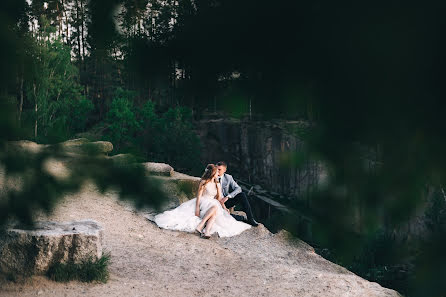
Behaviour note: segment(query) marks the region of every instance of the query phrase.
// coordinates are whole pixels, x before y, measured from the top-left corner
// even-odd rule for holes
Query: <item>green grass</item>
[[[105,253],[101,258],[96,261],[94,261],[90,258],[80,263],[75,263],[71,262],[65,263],[58,263],[54,265],[49,269],[47,274],[49,278],[55,281],[60,282],[67,282],[72,280],[76,280],[84,282],[91,282],[96,281],[106,283],[109,277],[108,266],[110,262],[110,253]]]

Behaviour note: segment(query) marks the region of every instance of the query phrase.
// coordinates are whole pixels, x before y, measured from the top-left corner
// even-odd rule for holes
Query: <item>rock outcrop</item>
[[[50,217],[39,217],[40,220],[62,221],[69,217],[74,220],[81,220],[86,217],[100,222],[104,227],[104,245],[111,254],[110,272],[112,276],[107,284],[57,283],[36,275],[30,282],[18,283],[0,280],[0,296],[29,297],[39,295],[56,297],[61,296],[74,297],[79,295],[95,297],[116,296],[126,296],[130,294],[140,294],[146,296],[312,296],[399,297],[397,292],[361,278],[343,268],[324,259],[315,253],[312,247],[300,240],[291,238],[285,230],[274,234],[262,225],[250,229],[235,237],[204,240],[195,234],[161,229],[146,220],[147,214],[138,212],[130,205],[123,205],[116,192],[102,193],[92,185],[86,185],[80,193],[67,196]],[[99,257],[102,244],[102,230],[91,231],[95,234],[83,240],[75,231],[80,232],[82,228],[67,224],[59,227],[57,238],[48,239],[44,234],[55,233],[45,228],[39,231],[9,230],[0,248],[0,266],[2,270],[17,271],[28,263],[26,267],[30,273],[43,272],[52,261],[78,260],[86,255]],[[173,176],[156,176],[163,181],[175,205],[196,195],[193,190],[186,194],[179,185],[186,184],[192,189],[198,185],[199,178],[173,172]],[[74,252],[78,244],[91,242],[91,255],[84,248]],[[50,222],[48,228],[58,224]],[[59,235],[66,232],[66,236]]]
[[[38,222],[33,229],[29,230],[16,228],[12,228],[7,230],[0,235],[0,272],[7,275],[18,275],[24,276],[45,273],[53,264],[71,262],[77,263],[89,259],[96,260],[102,256],[103,229],[96,221],[90,220],[81,221],[64,223],[50,222]]]
[[[108,154],[113,150],[113,146],[111,142],[103,141],[98,141],[92,142],[87,139],[83,138],[79,138],[51,145],[43,144],[38,144],[34,142],[26,140],[16,141],[12,141],[8,142],[7,147],[8,150],[19,150],[33,153],[37,153],[41,152],[46,149],[53,148],[57,148],[62,150],[63,152],[68,153],[83,154],[87,153],[98,154]]]
[[[95,187],[87,184],[81,192],[67,196],[50,217],[40,217],[40,220],[64,221],[68,217],[74,220],[82,220],[87,217],[95,220],[61,223],[50,222],[37,224],[37,230],[8,229],[0,238],[0,274],[27,275],[44,273],[52,264],[69,261],[78,262],[90,257],[101,258],[104,232],[104,245],[111,254],[110,272],[112,277],[106,285],[96,285],[73,283],[68,285],[53,282],[40,276],[34,277],[35,282],[18,283],[0,281],[0,297],[9,296],[25,297],[38,295],[75,297],[81,293],[86,296],[126,296],[130,293],[141,292],[148,296],[272,296],[372,296],[399,297],[398,292],[384,288],[377,284],[363,279],[344,268],[328,261],[315,253],[312,247],[298,239],[292,239],[285,230],[274,234],[262,225],[250,229],[235,237],[204,240],[195,234],[161,229],[148,221],[155,213],[140,213],[125,201],[119,200],[116,192],[102,193]],[[167,209],[195,197],[200,178],[174,172],[168,164],[160,164],[160,171],[168,174],[155,176],[163,185],[171,201],[166,204]],[[57,177],[70,167],[58,159],[47,163],[47,170]],[[27,142],[22,145],[38,151],[39,145]],[[123,155],[115,158],[119,163],[128,157]],[[147,170],[148,175],[153,176],[152,170],[156,165]],[[0,167],[0,184],[7,181],[2,179]],[[96,221],[105,227],[105,231]]]
[[[173,172],[171,177],[161,177],[163,176],[155,177],[160,181],[161,181],[163,185],[169,196],[174,197],[181,203],[193,198],[196,197],[200,180],[200,178],[176,172]]]
[[[143,163],[143,164],[146,169],[147,173],[152,174],[150,175],[168,176],[172,176],[174,172],[174,170],[170,165],[163,163],[145,162],[147,163]]]
[[[90,142],[88,139],[82,138],[76,139],[66,141],[59,144],[66,152],[81,153],[109,154],[113,150],[113,146],[111,142],[104,141],[100,141]]]

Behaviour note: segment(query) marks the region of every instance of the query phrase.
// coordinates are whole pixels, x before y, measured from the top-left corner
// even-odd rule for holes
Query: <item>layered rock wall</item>
[[[232,119],[219,119],[215,120],[204,120],[200,122],[198,132],[204,148],[202,155],[203,164],[217,162],[221,160],[226,161],[229,166],[228,171],[239,179],[252,184],[259,184],[272,191],[288,197],[296,197],[300,199],[307,199],[309,191],[318,183],[321,170],[318,164],[309,160],[304,148],[305,144],[298,136],[298,132],[304,123],[293,121],[279,121],[275,122],[257,121],[248,121]],[[303,162],[301,166],[295,166],[296,152],[301,155]]]

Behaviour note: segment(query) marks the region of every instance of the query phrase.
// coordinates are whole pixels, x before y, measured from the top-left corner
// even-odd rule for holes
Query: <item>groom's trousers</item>
[[[246,195],[244,195],[246,194],[242,192],[232,198],[230,198],[225,202],[225,206],[228,208],[230,208],[236,205],[241,204],[243,208],[243,209],[246,213],[247,217],[248,222],[249,221],[253,220],[253,216],[250,204]]]

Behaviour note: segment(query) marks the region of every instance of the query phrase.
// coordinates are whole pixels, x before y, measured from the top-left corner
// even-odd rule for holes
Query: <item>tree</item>
[[[114,97],[109,110],[106,116],[106,124],[108,127],[106,134],[108,139],[114,143],[118,151],[123,149],[123,147],[128,146],[135,142],[135,135],[139,128],[139,123],[134,112],[134,108],[132,100],[134,97],[134,93],[118,88],[115,93]]]
[[[32,68],[32,76],[25,82],[25,88],[27,91],[27,98],[34,102],[35,119],[34,134],[35,139],[43,140],[47,140],[56,135],[63,139],[84,127],[87,120],[87,115],[93,108],[91,102],[84,98],[81,94],[82,87],[79,84],[78,69],[71,63],[71,49],[59,40],[49,41],[43,38],[41,42],[35,44],[34,56]],[[42,20],[43,30],[47,29],[44,17]],[[75,114],[69,111],[75,108]],[[45,37],[45,31],[41,34]]]

